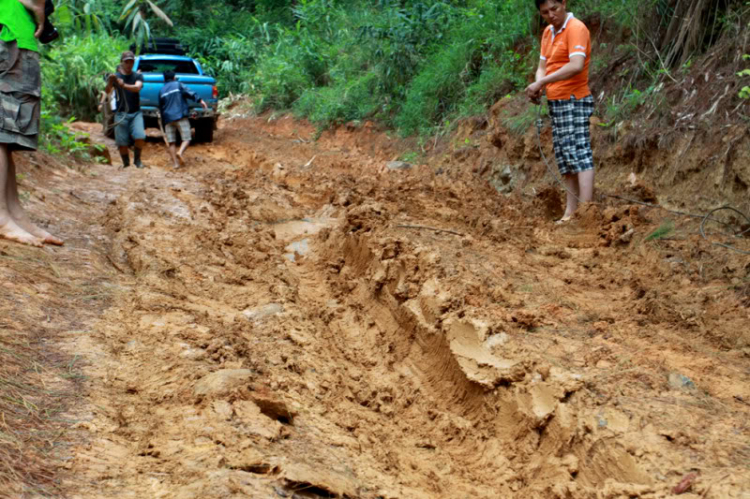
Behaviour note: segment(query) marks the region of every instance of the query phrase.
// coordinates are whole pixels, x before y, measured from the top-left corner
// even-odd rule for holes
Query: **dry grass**
[[[59,424],[54,420],[61,410],[60,398],[45,388],[44,377],[50,367],[39,363],[38,359],[43,358],[42,347],[29,333],[11,328],[3,328],[0,332],[0,490],[12,494],[7,497],[17,497],[36,492],[48,495],[55,490],[49,458],[54,449],[60,431]]]
[[[43,281],[59,288],[66,287],[55,270],[44,259],[45,255],[36,250],[15,246],[1,246],[0,251],[0,280],[3,284],[3,293],[0,297],[0,497],[18,498],[39,496],[52,497],[59,495],[56,473],[61,452],[64,447],[65,428],[70,425],[61,416],[78,390],[80,375],[73,361],[52,345],[60,328],[51,320],[65,314],[65,306],[74,306],[74,299],[64,304],[55,299],[46,299],[37,293],[35,285]]]

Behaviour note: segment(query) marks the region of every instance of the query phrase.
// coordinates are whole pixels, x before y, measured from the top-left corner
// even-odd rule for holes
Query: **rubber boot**
[[[141,152],[142,150],[138,148],[134,148],[134,165],[138,168],[144,168],[145,165],[141,162]]]

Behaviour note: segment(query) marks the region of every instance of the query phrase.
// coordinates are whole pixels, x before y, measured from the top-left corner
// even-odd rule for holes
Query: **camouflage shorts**
[[[40,113],[41,78],[39,60],[39,53],[32,51],[18,48],[16,42],[8,42],[0,41],[0,143],[9,144],[10,149],[22,149],[37,150]]]

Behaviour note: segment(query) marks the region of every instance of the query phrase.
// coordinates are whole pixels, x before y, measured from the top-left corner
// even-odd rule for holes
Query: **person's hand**
[[[124,80],[121,78],[117,78],[117,85],[121,88],[123,88],[125,84]]]
[[[207,110],[208,107],[206,102],[203,100],[201,100],[201,104],[203,109],[206,110]]]
[[[45,17],[44,1],[39,1],[31,11],[34,16],[36,24],[36,29],[33,35],[38,39],[42,34],[45,22],[46,16]]]
[[[539,82],[534,82],[526,87],[525,92],[528,99],[535,104],[539,102],[541,98],[542,86]]]

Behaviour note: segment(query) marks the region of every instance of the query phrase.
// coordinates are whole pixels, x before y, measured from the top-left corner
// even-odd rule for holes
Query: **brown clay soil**
[[[314,141],[314,129],[289,117],[224,119],[213,144],[190,147],[187,168],[172,171],[158,137],[149,140],[144,171],[92,164],[74,168],[39,166],[50,158],[40,155],[19,158],[25,202],[34,216],[67,241],[65,247],[38,249],[0,242],[4,294],[0,300],[3,334],[31,334],[50,354],[50,368],[34,377],[45,385],[36,400],[59,396],[58,435],[40,458],[56,467],[49,482],[55,496],[84,499],[109,498],[540,498],[745,498],[750,496],[750,258],[711,244],[697,233],[699,220],[607,197],[584,208],[572,222],[559,226],[552,222],[563,198],[548,180],[498,195],[471,150],[435,155],[408,171],[383,169],[403,145],[371,127],[329,131]],[[636,179],[609,185],[609,191],[654,200],[649,188]],[[645,240],[668,219],[674,228],[663,237]],[[10,497],[36,496],[16,482]]]

